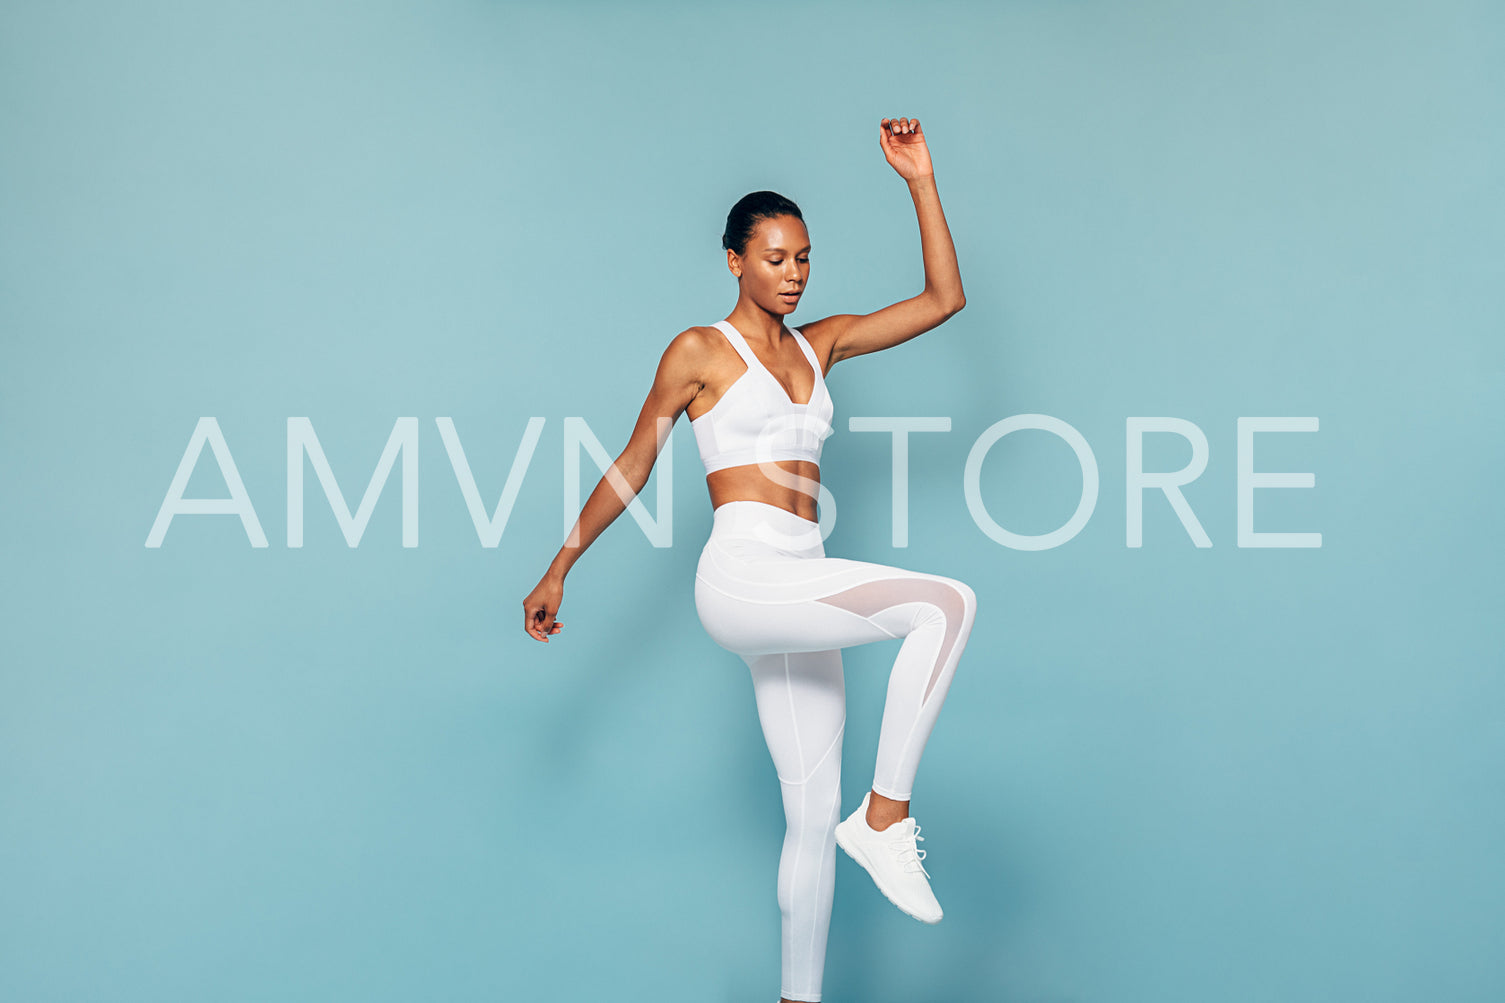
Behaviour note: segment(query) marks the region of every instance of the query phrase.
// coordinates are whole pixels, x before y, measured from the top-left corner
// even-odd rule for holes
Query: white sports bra
[[[740,333],[727,321],[714,323],[741,356],[748,367],[708,411],[690,421],[707,474],[723,468],[775,460],[806,460],[818,465],[824,441],[833,431],[830,421],[835,410],[813,349],[797,329],[789,328],[816,376],[809,403],[796,404],[778,381],[758,359]]]

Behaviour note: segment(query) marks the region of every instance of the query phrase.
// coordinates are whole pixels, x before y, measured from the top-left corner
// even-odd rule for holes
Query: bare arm
[[[954,246],[941,206],[929,153],[917,119],[883,119],[879,140],[889,164],[905,179],[914,202],[920,230],[925,285],[920,293],[867,315],[834,315],[801,328],[808,338],[817,339],[829,347],[829,366],[840,360],[897,346],[937,326],[962,309],[966,303]]]
[[[524,601],[526,632],[544,642],[563,625],[553,620],[562,601],[563,581],[579,557],[624,510],[646,483],[661,449],[667,442],[677,418],[701,389],[699,361],[704,358],[702,334],[692,329],[678,335],[663,353],[652,385],[627,444],[589,496],[570,534],[537,586]]]

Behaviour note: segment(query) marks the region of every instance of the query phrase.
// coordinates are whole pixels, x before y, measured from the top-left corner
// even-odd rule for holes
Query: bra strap
[[[795,337],[803,352],[813,369],[818,382],[824,382],[824,378],[820,364],[811,346],[800,330],[796,328],[790,328],[791,332]]]
[[[729,323],[723,320],[716,322],[712,325],[720,330],[742,358],[750,370],[755,370],[764,368],[744,339],[736,329]]]

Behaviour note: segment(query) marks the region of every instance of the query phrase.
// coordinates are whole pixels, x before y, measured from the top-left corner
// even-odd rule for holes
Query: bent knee
[[[970,623],[975,615],[977,603],[975,591],[966,583],[956,579],[943,577],[939,580],[945,587],[943,594],[935,604],[948,619],[953,619],[959,623]]]
[[[966,583],[955,579],[947,579],[948,585],[956,591],[961,597],[963,608],[968,615],[976,612],[977,603],[975,591]]]

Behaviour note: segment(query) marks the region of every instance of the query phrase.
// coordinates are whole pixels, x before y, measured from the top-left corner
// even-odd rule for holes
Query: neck
[[[755,340],[770,347],[776,346],[783,336],[784,328],[784,315],[771,312],[746,301],[739,301],[728,320],[745,339]]]

